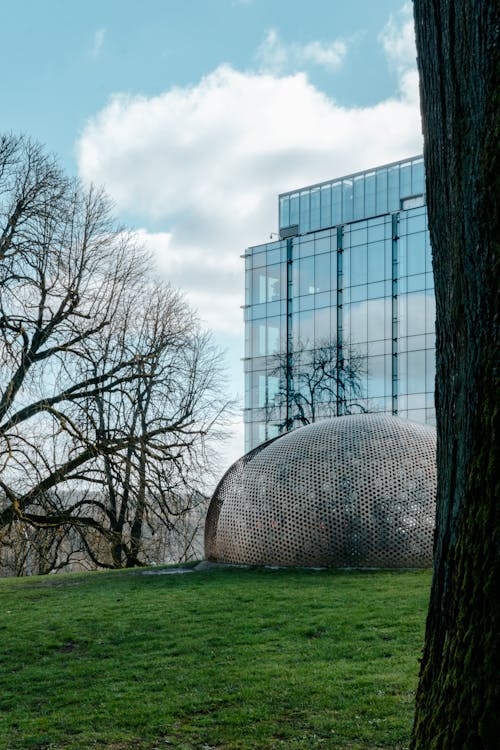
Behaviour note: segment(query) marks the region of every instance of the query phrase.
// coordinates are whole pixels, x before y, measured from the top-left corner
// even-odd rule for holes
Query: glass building
[[[360,411],[386,411],[417,422],[434,423],[434,397],[435,303],[425,196],[424,159],[419,156],[279,195],[279,240],[246,249],[245,258],[245,445],[246,451],[292,426],[300,401],[300,390],[310,386],[309,374],[317,353],[327,351],[331,356],[319,364],[333,375],[317,390],[314,419]]]

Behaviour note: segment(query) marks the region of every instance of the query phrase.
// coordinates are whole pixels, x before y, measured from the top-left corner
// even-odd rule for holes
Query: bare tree
[[[499,144],[500,14],[499,0],[415,0],[414,6],[421,89],[427,189],[437,308],[436,394],[438,490],[434,572],[411,748],[418,750],[485,750],[499,746],[498,696],[500,607],[496,588],[500,575],[498,536],[500,487],[498,479],[499,391],[499,221],[498,198],[500,194],[498,148]]]
[[[267,394],[267,412],[271,421],[276,408],[285,417],[277,422],[280,431],[289,430],[298,425],[304,425],[314,422],[318,419],[366,410],[361,401],[363,394],[362,376],[365,372],[364,360],[352,345],[345,343],[340,351],[336,341],[325,339],[320,341],[314,347],[308,342],[299,342],[292,354],[282,353],[275,355],[276,365],[271,371],[271,377],[275,378],[276,386],[273,392]]]
[[[55,162],[27,139],[8,136],[0,140],[0,528],[12,529],[14,523],[57,530],[56,542],[70,528],[77,531],[78,543],[96,563],[111,553],[109,565],[138,562],[142,526],[148,521],[145,497],[166,509],[168,493],[185,485],[186,506],[204,466],[206,436],[215,427],[223,405],[219,395],[220,358],[179,295],[169,289],[145,284],[148,260],[131,235],[115,224],[107,196],[95,188],[85,189],[62,175]]]
[[[88,354],[92,378],[97,378],[117,360],[136,356],[141,374],[133,383],[111,389],[101,388],[83,404],[78,404],[82,414],[74,416],[86,431],[89,443],[123,441],[123,449],[99,457],[69,477],[72,481],[92,483],[98,490],[78,505],[77,512],[99,520],[99,530],[109,543],[107,556],[99,558],[89,549],[96,564],[117,567],[139,565],[149,560],[143,544],[161,527],[173,533],[186,528],[186,521],[206,498],[202,491],[210,469],[212,456],[207,440],[222,437],[221,426],[229,404],[221,396],[223,381],[219,354],[180,295],[168,286],[145,286],[143,296],[135,296],[125,311],[120,329],[110,329],[101,335],[99,346]]]

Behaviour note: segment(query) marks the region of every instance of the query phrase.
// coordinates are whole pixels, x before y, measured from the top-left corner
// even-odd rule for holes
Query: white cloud
[[[104,184],[116,202],[119,211],[163,223],[166,231],[152,235],[143,230],[143,237],[154,250],[162,273],[197,298],[202,315],[221,331],[234,330],[240,323],[238,306],[243,298],[243,264],[239,256],[246,246],[263,242],[277,227],[277,193],[417,153],[421,145],[417,87],[408,80],[398,94],[371,107],[343,108],[313,86],[304,73],[281,77],[266,73],[240,72],[223,65],[192,87],[173,88],[156,97],[116,95],[86,126],[77,146],[80,174],[85,180]]]
[[[92,46],[90,50],[90,55],[93,59],[97,59],[100,55],[104,42],[105,38],[106,30],[105,28],[100,28],[95,31]]]
[[[264,70],[279,73],[289,69],[299,70],[308,65],[312,64],[324,67],[330,72],[334,72],[342,66],[347,50],[347,43],[340,38],[327,43],[315,40],[303,45],[296,43],[286,44],[280,38],[276,30],[270,29],[257,51],[256,58]]]
[[[392,13],[387,23],[384,27],[379,36],[379,40],[382,44],[387,58],[390,65],[400,76],[416,68],[416,55],[415,36],[412,7],[411,3],[407,2],[401,8],[395,17]]]

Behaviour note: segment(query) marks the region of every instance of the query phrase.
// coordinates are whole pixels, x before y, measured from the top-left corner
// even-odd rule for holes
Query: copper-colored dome
[[[386,414],[360,414],[321,421],[298,429],[265,443],[239,459],[227,472],[216,489],[208,511],[205,528],[205,556],[209,560],[227,563],[349,567],[422,567],[432,565],[436,480],[435,449],[437,436],[433,427],[408,421]]]

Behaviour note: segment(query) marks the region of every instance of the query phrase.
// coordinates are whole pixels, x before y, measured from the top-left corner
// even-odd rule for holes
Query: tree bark
[[[438,450],[437,530],[435,544],[435,564],[411,746],[412,750],[472,750],[498,747],[499,605],[494,583],[499,579],[498,531],[498,503],[500,492],[494,461],[498,452],[498,321],[499,170],[499,38],[500,15],[498,0],[414,0],[417,46],[420,77],[429,220],[432,246],[437,310],[436,399]]]

